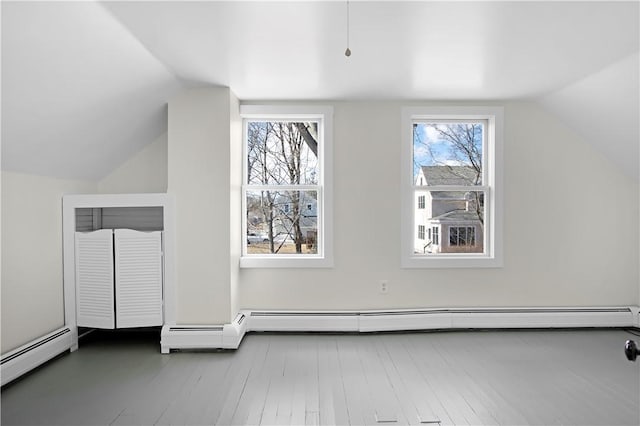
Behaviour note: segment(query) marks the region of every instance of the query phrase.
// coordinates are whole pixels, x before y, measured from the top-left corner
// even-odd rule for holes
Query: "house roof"
[[[477,185],[476,178],[477,174],[474,168],[467,166],[422,166],[422,172],[426,180],[426,186],[449,185]]]
[[[477,213],[473,211],[461,210],[454,210],[443,214],[429,219],[433,221],[448,222],[478,222],[479,220]]]

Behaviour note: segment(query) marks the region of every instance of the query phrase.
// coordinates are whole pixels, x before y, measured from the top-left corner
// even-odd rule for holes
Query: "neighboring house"
[[[314,198],[302,198],[299,202],[299,221],[302,234],[306,243],[315,243],[317,236],[317,200]],[[287,199],[287,200],[280,205],[281,210],[280,221],[276,222],[276,227],[275,232],[284,233],[291,229],[291,219],[293,216],[293,203]]]
[[[417,191],[415,203],[415,225],[414,252],[418,254],[433,253],[483,253],[483,197],[481,192],[465,191],[432,191],[425,188],[425,191]],[[471,166],[422,166],[416,180],[416,186],[463,186],[480,185],[478,174]]]
[[[292,222],[296,216],[294,212],[294,203],[291,198],[285,195],[278,195],[274,201],[273,216],[273,233],[277,240],[284,238],[288,238],[290,242],[293,242],[294,233],[292,227]],[[317,236],[317,199],[310,197],[301,197],[298,201],[299,207],[297,211],[300,227],[305,243],[315,243]],[[253,233],[268,234],[268,228],[265,218],[265,213],[259,203],[256,203],[254,208],[248,208],[247,233]]]

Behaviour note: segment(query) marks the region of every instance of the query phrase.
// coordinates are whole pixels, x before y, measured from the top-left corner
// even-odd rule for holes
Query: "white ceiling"
[[[560,117],[631,176],[638,180],[639,2],[372,2],[350,1],[350,58],[344,56],[347,40],[346,1],[321,2],[70,2],[4,2],[2,9],[2,169],[70,178],[99,179],[166,130],[166,102],[184,86],[208,84],[227,86],[242,100],[320,99],[351,100],[386,99],[429,100],[488,100],[533,99]],[[611,135],[612,123],[624,130]]]

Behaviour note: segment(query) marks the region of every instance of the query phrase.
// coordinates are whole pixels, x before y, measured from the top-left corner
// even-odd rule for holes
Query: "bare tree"
[[[470,166],[475,172],[475,177],[472,183],[474,185],[481,184],[482,174],[482,125],[477,123],[453,123],[451,124],[429,124],[428,126],[436,131],[439,135],[440,139],[449,143],[448,161]],[[434,156],[432,151],[430,151],[435,162],[442,162]]]
[[[317,148],[318,148],[317,136],[318,128],[318,123],[314,122],[309,123],[295,123],[295,124],[307,145],[316,157],[318,156]]]
[[[248,183],[268,183],[271,179],[269,166],[267,167],[270,155],[268,142],[272,132],[270,127],[261,122],[251,122],[248,124],[247,159],[247,163]],[[269,191],[261,191],[259,201],[254,198],[247,202],[247,216],[252,211],[258,210],[262,212],[263,221],[266,226],[268,238],[270,245],[270,251],[274,253],[274,218],[275,202],[277,195]],[[247,222],[249,224],[249,216]]]
[[[307,128],[304,123],[286,123],[280,122],[274,124],[275,133],[280,142],[280,152],[288,173],[288,183],[298,185],[302,183],[302,178],[303,168],[301,163],[302,159],[302,148],[306,140],[301,131],[302,128],[308,134]],[[291,227],[293,231],[293,237],[296,249],[296,253],[302,253],[302,246],[304,239],[300,223],[301,215],[301,191],[287,191],[286,194],[291,204]]]

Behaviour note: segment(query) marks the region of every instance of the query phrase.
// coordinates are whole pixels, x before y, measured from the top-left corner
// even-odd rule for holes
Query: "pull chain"
[[[351,51],[349,47],[349,32],[350,28],[349,7],[349,0],[347,0],[346,4],[347,8],[347,15],[346,13],[347,19],[347,29],[346,33],[347,43],[347,47],[344,53],[346,57],[350,57],[351,55]]]

